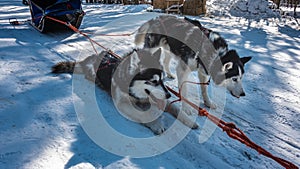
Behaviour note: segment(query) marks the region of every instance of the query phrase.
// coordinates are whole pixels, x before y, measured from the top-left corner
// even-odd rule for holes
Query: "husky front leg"
[[[152,130],[154,134],[158,135],[163,133],[165,130],[164,124],[160,116],[158,117],[154,115],[152,115],[152,112],[144,112],[137,110],[133,107],[131,107],[129,102],[122,102],[117,105],[118,112],[119,110],[122,115],[125,115],[126,118],[135,122],[137,122],[147,127]],[[151,119],[154,119],[152,122]],[[148,122],[149,121],[151,122]]]
[[[164,124],[161,119],[160,114],[159,116],[160,111],[159,109],[153,106],[152,105],[153,108],[148,111],[144,112],[137,109],[131,104],[134,104],[130,101],[129,97],[131,96],[127,97],[127,94],[123,93],[117,86],[114,94],[113,92],[113,99],[117,109],[123,116],[130,120],[141,124],[149,128],[153,131],[153,133],[158,135],[163,133],[165,130]]]
[[[185,83],[188,79],[189,73],[190,73],[185,66],[187,65],[178,64],[176,68],[177,77],[178,83],[178,88],[180,92],[181,96],[187,99],[188,99],[189,95],[188,91],[189,92],[187,84]],[[183,102],[182,101],[182,106],[181,111],[185,112],[186,114],[191,115],[193,110],[187,103]]]
[[[175,76],[171,73],[170,68],[170,64],[172,56],[171,56],[172,54],[168,51],[165,50],[164,54],[165,54],[164,60],[163,61],[164,69],[166,73],[168,78],[173,79],[175,79]]]
[[[208,86],[206,85],[201,85],[201,92],[203,99],[205,105],[210,108],[215,109],[218,107],[213,103],[209,97],[208,92]],[[209,77],[200,70],[198,70],[198,76],[201,83],[205,83],[208,82],[209,78]]]
[[[197,129],[199,127],[196,122],[191,119],[190,118],[190,117],[185,114],[187,113],[180,113],[179,107],[174,104],[170,104],[170,101],[168,101],[168,104],[167,104],[165,112],[168,112],[169,113],[180,121],[185,125],[192,129]]]

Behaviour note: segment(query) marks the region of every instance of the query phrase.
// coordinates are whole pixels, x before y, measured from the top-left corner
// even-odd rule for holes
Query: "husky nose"
[[[171,94],[169,93],[166,94],[166,99],[169,99],[171,96]]]
[[[246,94],[244,92],[239,95],[241,96],[246,96]]]

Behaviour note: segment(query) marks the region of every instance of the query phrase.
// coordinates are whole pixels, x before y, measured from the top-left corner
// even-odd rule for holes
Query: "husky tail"
[[[145,40],[146,33],[147,33],[150,27],[149,23],[148,22],[144,24],[139,28],[135,37],[135,39],[134,43],[139,46],[139,45],[143,45],[143,44]]]
[[[60,62],[56,64],[53,66],[52,67],[52,73],[58,74],[61,73],[71,73],[71,75],[74,71],[75,66],[76,62],[66,61],[64,62]]]

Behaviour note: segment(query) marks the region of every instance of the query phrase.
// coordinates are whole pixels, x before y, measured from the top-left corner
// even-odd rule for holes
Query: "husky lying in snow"
[[[188,67],[192,71],[197,70],[200,82],[207,82],[210,76],[216,85],[225,87],[231,94],[233,96],[238,98],[245,95],[242,85],[242,79],[244,72],[244,66],[252,57],[246,57],[240,58],[235,50],[228,50],[228,46],[225,40],[217,33],[203,27],[202,26],[199,21],[193,20],[186,18],[179,18],[174,16],[162,15],[147,22],[140,27],[135,38],[136,45],[144,45],[144,48],[148,48],[153,49],[161,47],[166,50],[166,55],[163,61],[164,69],[167,74],[172,77],[172,75],[169,69],[169,63],[171,58],[175,59],[178,63],[176,67],[176,71],[179,88],[184,81],[186,81],[187,76],[186,71]],[[201,87],[204,104],[209,107],[216,108],[216,106],[209,98],[206,85],[202,85]]]
[[[90,80],[107,92],[114,98],[115,104],[121,113],[133,121],[141,123],[151,129],[156,134],[160,134],[166,130],[160,116],[163,110],[168,112],[179,119],[183,123],[189,127],[194,129],[199,128],[197,124],[190,120],[188,116],[183,113],[179,114],[179,109],[174,105],[168,106],[169,104],[167,99],[171,97],[163,82],[163,72],[162,66],[159,61],[161,56],[161,49],[159,49],[152,54],[147,50],[135,50],[126,55],[121,59],[115,57],[107,52],[103,52],[98,55],[93,55],[88,57],[84,60],[76,64],[75,62],[62,62],[58,63],[52,67],[52,73],[80,73],[84,74],[86,79]]]

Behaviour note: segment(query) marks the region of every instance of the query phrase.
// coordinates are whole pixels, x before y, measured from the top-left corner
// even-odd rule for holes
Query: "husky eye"
[[[160,84],[159,83],[158,80],[153,80],[149,81],[146,81],[145,84],[150,85],[156,86]]]
[[[237,78],[233,78],[231,79],[235,82],[237,82],[238,79]]]
[[[159,82],[157,80],[153,80],[152,82],[151,80],[151,83],[156,84]]]
[[[145,89],[145,92],[149,95],[150,95],[150,91],[147,89]]]

